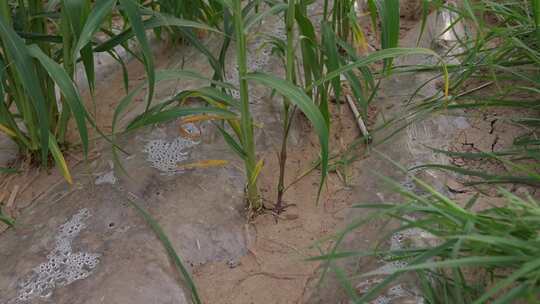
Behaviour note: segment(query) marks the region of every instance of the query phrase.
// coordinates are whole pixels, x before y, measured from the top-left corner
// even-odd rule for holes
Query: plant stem
[[[247,201],[252,211],[258,211],[262,206],[257,185],[256,166],[255,143],[253,133],[253,124],[250,111],[248,84],[245,77],[247,73],[247,45],[244,30],[241,0],[234,0],[233,3],[234,24],[236,36],[237,59],[241,110],[241,119],[242,143],[246,157],[244,161],[246,169],[247,179]]]
[[[283,98],[283,131],[281,147],[281,151],[279,157],[279,172],[277,200],[275,207],[275,211],[278,213],[283,210],[283,197],[285,188],[284,184],[285,174],[285,169],[287,158],[287,142],[291,123],[290,106],[289,100],[287,98]],[[294,36],[295,0],[289,0],[286,19],[287,44],[286,55],[286,80],[291,83],[295,83],[295,72],[294,61],[295,57]]]
[[[328,17],[328,2],[329,2],[328,0],[324,0],[323,9],[323,21],[326,21]]]
[[[56,100],[54,89],[54,84],[45,69],[34,59],[36,63],[34,64],[38,77],[40,81],[41,89],[44,94],[47,108],[49,112],[49,120],[51,123],[50,130],[54,130],[57,111]],[[46,23],[43,18],[36,18],[30,21],[30,26],[31,32],[47,35]],[[28,11],[30,15],[36,15],[41,13],[44,9],[44,5],[42,0],[31,0],[29,2]],[[37,44],[44,53],[51,57],[51,50],[50,45],[46,42],[38,42]]]
[[[38,136],[33,124],[35,117],[31,110],[30,101],[24,93],[21,82],[17,76],[15,69],[10,66],[6,70],[7,79],[11,86],[7,86],[6,89],[8,96],[11,94],[12,99],[15,103],[23,118],[27,123],[27,128],[29,136],[28,141],[9,113],[6,114],[12,122],[12,127],[19,137],[17,139],[24,143],[24,150],[38,150]],[[0,1],[0,17],[5,21],[8,26],[12,27],[12,18],[10,8],[7,1]],[[4,53],[4,60],[8,62],[11,60],[8,54]],[[4,42],[0,40],[0,49],[5,50]]]
[[[4,18],[6,24],[7,24],[11,26],[12,21],[10,7],[9,9],[8,1],[0,1],[0,13],[2,18]]]

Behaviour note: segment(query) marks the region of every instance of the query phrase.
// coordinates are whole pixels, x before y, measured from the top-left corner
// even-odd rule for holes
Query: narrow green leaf
[[[398,46],[400,29],[400,7],[399,0],[377,0],[377,6],[378,12],[381,22],[381,48],[384,49],[395,48]],[[392,61],[392,57],[385,59],[385,69],[388,70],[391,66]]]
[[[471,19],[478,30],[481,30],[479,21],[477,17],[470,1],[468,0],[464,0],[462,1],[464,10],[467,14],[470,19]]]
[[[419,46],[420,42],[426,27],[427,23],[427,17],[428,19],[430,1],[428,0],[422,0],[422,9],[421,22],[420,29],[416,44],[417,48]]]
[[[374,52],[351,63],[342,66],[338,69],[334,71],[329,73],[324,77],[315,82],[313,86],[318,86],[325,82],[337,77],[344,72],[382,60],[389,58],[393,58],[401,56],[414,55],[426,55],[433,56],[441,60],[442,60],[440,56],[432,50],[424,48],[391,48]],[[441,67],[446,71],[446,66],[444,65]]]
[[[41,42],[58,43],[62,43],[63,40],[61,36],[57,35],[53,35],[37,33],[28,32],[16,31],[17,35],[24,39],[28,42]]]
[[[32,59],[24,42],[14,31],[8,24],[6,24],[4,19],[0,17],[0,36],[7,54],[12,60],[25,91],[29,97],[38,119],[39,127],[39,133],[42,163],[45,167],[47,164],[49,144],[49,119],[47,113],[46,103],[36,74],[32,64]]]
[[[227,143],[238,156],[242,159],[246,159],[247,155],[243,149],[237,141],[225,130],[220,126],[216,124],[215,125],[218,129],[224,138],[224,139]]]
[[[239,101],[233,98],[233,97],[214,87],[204,87],[193,90],[189,90],[180,92],[174,97],[170,99],[173,100],[183,101],[189,97],[198,97],[203,99],[209,103],[209,104],[230,107],[236,109],[240,109]]]
[[[139,212],[146,222],[154,232],[157,236],[166,250],[169,257],[172,260],[175,267],[180,273],[182,275],[183,279],[190,289],[193,300],[196,304],[200,304],[202,303],[199,297],[198,292],[196,286],[187,269],[180,258],[171,242],[157,221],[144,209],[136,202],[130,199],[128,199],[131,205]]]
[[[55,10],[56,6],[57,7],[61,0],[49,0],[48,2],[47,0],[47,5],[45,7],[45,11],[50,11]]]
[[[155,87],[155,73],[153,55],[146,34],[142,19],[138,9],[138,4],[131,0],[119,0],[122,5],[122,7],[127,16],[131,26],[140,45],[145,69],[147,76],[148,88],[146,104],[146,110],[149,109],[153,98]]]
[[[222,117],[222,119],[238,119],[237,115],[234,113],[224,109],[210,107],[196,108],[178,107],[159,112],[154,114],[144,115],[126,128],[126,132],[141,127],[158,123],[164,123],[184,116],[200,114],[211,114]]]
[[[72,184],[73,182],[69,169],[63,155],[58,146],[56,139],[52,133],[49,133],[49,149],[57,167],[59,170],[61,174],[69,184]]]
[[[330,25],[327,23],[323,23],[322,28],[323,43],[326,60],[325,64],[327,68],[329,73],[338,70],[340,65],[339,60],[339,55],[336,42],[336,36]],[[331,81],[334,92],[335,97],[339,105],[339,100],[341,92],[341,79],[338,77],[331,79]],[[321,108],[321,112],[325,118],[328,126],[330,125],[330,115],[328,107],[328,101],[325,97],[321,102],[320,106]]]
[[[74,53],[77,54],[90,42],[95,32],[99,30],[105,18],[105,17],[109,15],[116,4],[117,0],[97,0],[84,25],[79,38],[74,49]]]
[[[249,30],[251,27],[259,22],[267,16],[272,15],[276,15],[286,10],[288,6],[287,4],[283,3],[278,3],[280,4],[273,5],[270,9],[262,11],[254,15],[250,15],[244,22],[244,31],[246,34],[249,33]]]
[[[0,167],[0,174],[11,174],[19,172],[16,168],[6,168]]]
[[[504,289],[512,285],[516,281],[528,273],[534,270],[538,270],[540,267],[540,259],[537,259],[530,262],[523,264],[523,266],[518,269],[504,279],[501,280],[490,289],[472,304],[478,304],[485,303],[491,297],[499,292]]]
[[[540,43],[540,0],[531,0],[533,5],[533,13],[535,24],[536,29],[537,43]]]
[[[15,221],[11,218],[7,216],[2,213],[1,208],[0,211],[0,222],[2,222],[11,227],[13,227],[15,225]]]
[[[528,291],[529,287],[527,285],[523,284],[515,287],[508,292],[507,292],[496,299],[490,304],[508,304],[515,303],[515,300],[519,298],[519,297],[523,297]]]
[[[170,16],[162,14],[154,14],[151,18],[143,21],[144,29],[148,30],[160,27],[168,27],[193,28],[215,32],[220,33],[217,29],[208,26],[204,24],[188,20],[184,20]],[[94,48],[94,51],[99,52],[103,52],[109,50],[133,37],[135,34],[133,28],[129,28],[119,34],[100,44]]]
[[[371,21],[371,25],[374,33],[375,32],[377,31],[377,18],[378,16],[376,0],[367,0],[368,10],[370,14]]]
[[[395,281],[398,277],[404,273],[403,271],[398,271],[386,277],[381,283],[377,284],[366,293],[356,302],[357,304],[366,303],[368,299],[370,299],[383,290],[391,283]],[[453,242],[446,242],[442,244],[426,251],[413,259],[410,263],[411,267],[418,265],[423,262],[427,260],[431,259],[439,255],[439,254],[453,245]]]
[[[65,99],[69,103],[69,107],[73,114],[77,125],[82,144],[85,157],[87,156],[88,150],[88,133],[86,125],[86,118],[87,114],[82,100],[73,82],[62,67],[42,52],[40,48],[35,45],[32,45],[28,47],[30,55],[38,59],[49,75],[53,79],[60,89],[61,92]]]
[[[181,79],[185,78],[190,79],[194,79],[206,81],[220,87],[230,89],[236,88],[233,85],[226,83],[209,79],[199,73],[194,71],[184,70],[170,70],[161,70],[156,72],[156,83],[163,81]],[[135,88],[126,96],[122,100],[116,108],[114,113],[112,127],[114,135],[117,123],[122,114],[128,107],[133,101],[133,98],[143,89],[147,82],[144,82]],[[131,125],[135,124],[138,120],[143,118],[146,115],[142,114],[134,119],[130,124]],[[161,107],[157,104],[156,108],[151,108],[148,112],[150,114],[156,112],[153,110]]]
[[[422,165],[411,168],[411,170],[425,168],[432,169],[436,169],[455,172],[460,174],[479,177],[483,178],[486,182],[493,183],[522,183],[534,185],[538,185],[540,182],[538,179],[526,176],[504,175],[497,175],[488,173],[484,171],[480,171],[465,169],[460,167],[449,165],[429,164],[425,164],[427,165]]]

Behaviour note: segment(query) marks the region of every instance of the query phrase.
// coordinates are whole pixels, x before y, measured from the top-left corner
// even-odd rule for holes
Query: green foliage
[[[0,222],[2,222],[11,227],[13,227],[15,225],[15,221],[7,215],[3,214],[2,209],[0,206]]]
[[[8,174],[17,173],[18,171],[17,169],[13,168],[4,168],[0,167],[0,173],[3,174]]]
[[[465,203],[454,201],[425,182],[413,177],[418,191],[411,191],[387,178],[381,177],[403,198],[400,202],[373,204],[361,204],[354,207],[374,211],[354,222],[335,236],[336,244],[326,253],[311,260],[326,261],[332,267],[353,303],[365,303],[375,298],[391,284],[396,282],[406,274],[412,274],[421,289],[423,299],[428,303],[538,303],[540,267],[540,202],[526,194],[518,196],[502,188],[497,188],[505,203],[478,206],[479,193]],[[450,171],[457,174],[476,177],[469,185],[486,184],[492,187],[502,184],[525,184],[536,188],[540,183],[538,171],[539,149],[537,135],[539,125],[537,117],[540,67],[537,32],[538,1],[463,1],[463,5],[444,4],[440,1],[430,1],[433,8],[454,12],[457,19],[444,32],[456,30],[461,21],[475,29],[458,38],[455,44],[442,57],[462,63],[447,66],[450,87],[419,102],[412,102],[423,85],[410,98],[412,113],[400,118],[399,122],[421,119],[435,112],[459,109],[483,109],[491,107],[505,107],[527,111],[528,115],[517,117],[498,117],[526,128],[527,132],[515,138],[513,148],[492,152],[453,152],[434,149],[434,153],[443,153],[450,157],[497,162],[504,165],[508,172],[500,173],[470,169],[450,165],[428,164],[417,166],[409,170],[428,169]],[[397,250],[387,250],[378,245],[373,251],[339,251],[339,245],[348,234],[375,221],[379,223],[395,219],[400,225],[387,236],[410,229],[432,236],[433,242]],[[406,266],[396,270],[366,292],[358,295],[349,280],[363,275],[347,277],[342,270],[333,266],[336,259],[357,258],[367,256],[405,262]],[[424,66],[394,67],[399,72],[418,72],[440,70]],[[425,27],[429,8],[424,0],[421,33]],[[470,90],[471,80],[476,81],[476,87]],[[335,76],[331,73],[319,82]],[[381,51],[395,52],[400,49],[389,49]],[[428,83],[440,77],[436,75]],[[388,239],[382,238],[381,243]]]
[[[13,139],[23,153],[41,159],[42,165],[47,166],[51,156],[66,180],[71,181],[69,170],[61,151],[66,145],[65,139],[69,120],[74,117],[85,157],[88,151],[88,125],[95,127],[92,116],[88,113],[80,96],[79,89],[73,82],[76,66],[79,61],[83,66],[91,94],[95,89],[94,55],[98,52],[109,52],[123,64],[113,49],[134,36],[142,47],[142,57],[148,77],[148,86],[147,107],[150,107],[156,79],[153,58],[145,33],[146,29],[167,26],[182,28],[197,28],[207,30],[215,30],[203,24],[188,20],[182,20],[172,16],[168,16],[149,10],[133,0],[102,0],[94,1],[63,0],[61,1],[33,1],[13,3],[8,1],[2,1],[0,11],[0,131]],[[123,20],[126,30],[116,35],[112,34],[103,23],[116,14],[126,16]],[[109,35],[110,39],[104,43],[94,47],[94,37],[99,31]],[[60,100],[57,100],[55,85],[60,93]],[[127,88],[127,70],[124,74]],[[150,19],[143,18],[148,14],[152,15]]]
[[[64,0],[48,1],[0,1],[0,131],[14,139],[23,152],[41,160],[45,167],[52,158],[67,181],[71,183],[71,176],[62,152],[70,119],[74,120],[85,157],[89,148],[89,126],[96,128],[92,115],[87,111],[79,89],[73,80],[78,65],[83,66],[90,91],[93,95],[96,89],[94,59],[95,53],[107,52],[122,65],[126,95],[115,110],[112,125],[112,135],[104,138],[112,143],[114,160],[119,161],[116,139],[120,133],[189,116],[201,116],[213,121],[229,146],[244,161],[246,173],[246,200],[252,213],[263,208],[257,181],[263,165],[257,154],[254,133],[254,122],[249,92],[251,82],[261,85],[283,96],[283,128],[278,187],[278,205],[287,188],[284,184],[289,130],[296,113],[303,113],[312,125],[320,141],[320,159],[317,164],[321,171],[320,195],[328,171],[350,163],[354,158],[330,156],[329,137],[331,125],[329,99],[343,96],[342,84],[347,83],[365,118],[369,105],[379,89],[379,81],[391,72],[414,72],[437,70],[444,79],[444,90],[412,106],[412,112],[407,118],[418,118],[433,111],[494,106],[509,106],[521,108],[539,108],[536,101],[515,101],[507,97],[517,93],[540,93],[538,67],[540,63],[540,1],[465,1],[458,7],[439,1],[423,1],[422,36],[430,7],[450,10],[476,28],[474,34],[459,39],[454,51],[441,55],[427,48],[399,48],[400,18],[398,0],[368,0],[367,6],[374,32],[380,32],[380,50],[365,54],[357,51],[367,42],[352,0],[324,1],[323,21],[316,25],[308,12],[311,1],[291,0],[286,2],[225,0],[151,0]],[[503,290],[512,289],[497,302],[506,303],[538,291],[539,248],[538,243],[540,205],[530,198],[519,198],[501,189],[509,205],[480,212],[471,211],[474,200],[465,209],[418,179],[417,182],[428,193],[424,197],[398,187],[406,202],[398,205],[386,204],[371,207],[379,209],[368,220],[355,223],[337,236],[337,244],[351,231],[374,219],[388,217],[400,219],[406,227],[427,230],[442,240],[442,244],[429,248],[382,253],[396,255],[409,263],[408,267],[394,274],[366,294],[357,296],[342,270],[333,268],[353,300],[358,303],[368,300],[402,273],[413,271],[419,276],[427,299],[436,304],[442,298],[448,303],[484,302]],[[540,157],[536,133],[532,131],[515,140],[515,149],[489,154],[468,153],[459,156],[466,158],[487,158],[502,162],[525,174],[504,176],[434,164],[416,167],[446,170],[482,178],[484,183],[524,183],[536,186],[540,180],[535,167],[525,167],[514,162],[518,160],[537,161]],[[153,30],[158,39],[168,32],[174,41],[188,42],[207,58],[215,74],[210,78],[188,70],[156,70],[148,33]],[[247,46],[253,30],[265,17],[276,16],[286,21],[286,38],[265,37],[283,63],[284,79],[261,72],[249,73]],[[463,279],[463,268],[478,267],[494,272],[501,266],[512,271],[508,278],[497,280],[485,293]],[[138,203],[133,203],[163,243],[175,266],[185,279],[196,303],[200,302],[194,283],[162,229]],[[154,100],[155,86],[163,80],[196,79],[206,82],[202,88],[185,90],[163,100]],[[130,90],[126,65],[115,51],[121,46],[144,65],[146,81]],[[394,58],[409,55],[434,56],[441,64],[436,67],[393,67]],[[118,122],[135,99],[146,88],[146,109],[128,124],[123,132],[118,130]],[[236,52],[239,87],[223,82],[226,53],[232,41]],[[488,98],[461,93],[472,77],[498,88]],[[380,254],[381,252],[337,252],[337,245],[331,252],[316,259],[330,261],[339,258]],[[197,38],[210,32],[223,41],[218,55]],[[526,117],[515,120],[533,130],[540,125],[537,117]],[[206,104],[193,107],[184,105],[190,96],[199,98]],[[121,32],[117,33],[110,28],[113,17],[120,17]],[[138,43],[141,52],[135,52],[127,46],[131,38]],[[423,220],[415,222],[406,221],[409,214],[419,215]],[[461,60],[461,64],[445,65],[448,58]],[[105,34],[108,40],[98,43],[95,36]],[[12,220],[0,213],[0,221],[11,224]],[[384,62],[384,71],[377,71],[374,64]],[[232,90],[239,90],[239,101],[232,96]],[[495,22],[486,22],[486,15],[495,17]]]
[[[399,0],[376,0],[376,5],[381,24],[381,48],[383,49],[394,48],[398,46],[400,30],[400,7]],[[390,58],[385,60],[385,67],[387,70],[390,66],[392,61]]]
[[[508,96],[537,92],[540,88],[540,81],[538,69],[540,65],[540,41],[536,33],[536,7],[538,0],[521,2],[507,1],[481,1],[461,7],[448,6],[440,4],[436,5],[437,9],[450,11],[457,14],[456,21],[448,26],[445,32],[453,31],[460,21],[469,23],[475,28],[476,36],[469,33],[459,38],[446,56],[459,59],[462,63],[448,66],[451,75],[449,88],[450,100],[440,95],[431,96],[415,108],[419,111],[428,107],[441,108],[450,106],[454,109],[459,108],[468,108],[488,106],[511,106],[534,107],[530,102],[509,100]],[[482,85],[495,87],[490,96],[476,96],[474,91],[466,94],[459,94],[468,91],[466,87],[471,79],[477,79],[481,81]],[[489,16],[489,22],[485,20],[475,16]],[[479,98],[486,101],[479,103]],[[414,67],[407,72],[415,71]]]
[[[415,178],[415,182],[427,194],[419,195],[406,189],[393,181],[385,179],[406,201],[400,203],[362,204],[355,206],[359,208],[378,209],[364,220],[342,231],[339,238],[355,229],[374,221],[392,218],[399,220],[403,224],[394,232],[399,232],[408,229],[417,229],[431,235],[438,240],[437,245],[425,247],[412,247],[394,251],[381,249],[370,252],[340,252],[335,250],[328,254],[314,259],[329,261],[354,256],[393,256],[392,260],[400,260],[406,263],[406,267],[397,269],[382,282],[360,297],[356,303],[361,303],[375,296],[389,284],[406,273],[414,273],[421,279],[425,299],[430,303],[484,303],[504,291],[511,291],[498,299],[499,303],[512,303],[518,299],[534,299],[540,289],[536,279],[540,270],[540,246],[538,242],[540,223],[540,204],[531,197],[521,198],[503,189],[499,191],[506,201],[505,206],[491,206],[479,211],[473,211],[478,196],[473,197],[465,207],[438,192],[426,183]],[[464,279],[465,273],[480,272],[493,279],[483,281],[485,285],[481,288]],[[499,276],[502,270],[507,274],[503,277]]]
[[[150,213],[143,208],[141,202],[129,199],[129,203],[135,208],[154,232],[164,247],[170,259],[174,265],[176,269],[181,275],[190,290],[193,302],[196,304],[202,303],[199,296],[196,286],[189,272],[183,263],[180,257],[175,250],[173,245],[162,228],[156,220],[152,217]]]

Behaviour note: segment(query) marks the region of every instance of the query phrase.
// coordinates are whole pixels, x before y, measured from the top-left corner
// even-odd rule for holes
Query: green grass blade
[[[528,291],[528,286],[523,284],[524,285],[519,285],[502,295],[498,298],[494,300],[491,304],[510,304],[515,303],[515,300],[519,298],[524,296]]]
[[[122,71],[124,89],[127,95],[129,92],[129,76],[127,66],[123,59],[121,57],[114,49],[106,52],[114,59],[114,60],[120,64]]]
[[[245,20],[244,25],[244,31],[246,34],[248,33],[250,28],[266,17],[270,15],[276,15],[286,10],[288,6],[288,5],[284,3],[280,3],[271,7],[270,9],[262,11],[254,15],[251,15]]]
[[[391,283],[395,281],[404,272],[398,271],[388,276],[380,283],[376,285],[372,288],[359,299],[356,303],[361,304],[366,303],[367,300],[370,299],[383,290]],[[425,261],[437,256],[442,252],[446,250],[454,244],[451,242],[445,242],[445,243],[430,249],[421,254],[413,259],[410,263],[410,265],[417,265],[422,263]]]
[[[420,169],[439,169],[439,170],[455,172],[460,174],[478,177],[484,179],[486,183],[523,183],[527,184],[536,185],[540,184],[540,182],[537,178],[526,176],[504,175],[498,175],[487,173],[483,171],[479,171],[466,169],[459,167],[450,165],[430,164],[425,164],[427,165],[422,165],[411,168],[411,170]]]
[[[0,222],[2,222],[11,227],[13,227],[15,225],[15,221],[11,218],[3,214],[2,210],[0,208]]]
[[[369,105],[368,101],[363,94],[363,89],[361,83],[356,74],[350,71],[346,72],[345,71],[345,76],[348,82],[351,89],[352,95],[356,103],[360,105],[361,113],[365,119],[366,117],[367,119],[367,113]]]
[[[131,26],[140,45],[145,69],[147,76],[148,88],[146,104],[146,110],[149,109],[153,98],[155,87],[155,73],[153,55],[146,34],[141,15],[138,8],[138,4],[131,0],[119,0],[122,6],[123,10],[127,16]]]
[[[162,70],[156,72],[156,82],[181,79],[185,78],[190,79],[203,80],[220,87],[230,89],[235,89],[235,87],[230,84],[218,81],[211,80],[200,74],[196,72],[187,70]],[[114,135],[116,128],[117,122],[123,113],[129,106],[133,102],[133,98],[145,87],[146,83],[142,83],[131,91],[127,96],[125,96],[116,108],[113,116],[112,129]],[[142,119],[145,115],[143,114],[133,120],[130,124],[134,124],[138,119]],[[148,112],[151,113],[155,112],[153,108]]]
[[[298,28],[302,57],[301,55],[305,81],[305,86],[308,87],[312,85],[313,79],[318,79],[322,73],[323,65],[319,63],[317,35],[315,33],[315,29],[311,20],[305,15],[301,6],[298,3],[295,12],[295,17]],[[313,93],[311,89],[306,91],[311,97]]]
[[[384,49],[394,48],[398,46],[400,29],[400,7],[399,0],[377,0],[376,5],[377,3],[378,12],[381,22],[381,48]],[[391,67],[392,61],[392,57],[385,59],[385,70],[387,70]]]
[[[145,115],[142,116],[133,123],[129,125],[126,129],[126,131],[130,131],[144,126],[151,125],[158,123],[164,123],[184,116],[202,114],[211,114],[220,117],[225,120],[230,119],[238,119],[238,116],[234,113],[224,109],[210,107],[196,108],[182,108],[178,107],[162,111],[155,114]]]
[[[224,138],[224,139],[234,152],[243,160],[247,158],[247,154],[246,153],[238,142],[225,130],[220,126],[216,124],[215,125],[218,129]]]
[[[220,31],[204,24],[188,20],[184,20],[162,14],[155,14],[149,19],[143,21],[144,29],[149,30],[160,27],[164,27],[171,26],[183,28],[193,28],[220,33]],[[112,49],[118,45],[132,38],[135,34],[133,28],[129,28],[119,34],[100,44],[95,47],[94,50],[96,52],[104,52]]]
[[[9,174],[18,173],[19,171],[15,168],[6,168],[0,167],[0,174]]]
[[[438,54],[432,50],[424,48],[390,48],[371,53],[370,54],[355,61],[349,64],[341,66],[341,67],[334,71],[329,73],[314,83],[313,86],[318,86],[325,82],[337,77],[341,74],[359,67],[366,66],[372,63],[382,60],[390,58],[395,58],[400,56],[415,55],[428,55],[433,56],[437,58],[442,62],[442,58]],[[443,63],[442,68],[444,72],[446,76],[445,78],[447,84],[448,83],[446,66]]]
[[[63,40],[62,36],[58,35],[53,35],[37,33],[28,32],[16,31],[16,33],[28,43],[29,42],[40,42],[57,43],[61,43],[64,41]]]
[[[373,30],[373,32],[377,32],[377,23],[378,25],[377,18],[378,16],[376,0],[367,0],[368,10],[370,14],[371,21],[371,25]]]
[[[190,90],[190,96],[200,97],[204,99],[210,103],[214,103],[216,102],[223,105],[239,110],[240,106],[239,101],[233,98],[233,97],[214,87],[204,87],[194,90]]]
[[[13,60],[12,62],[16,69],[19,78],[26,93],[32,101],[32,105],[38,118],[41,155],[41,159],[44,166],[47,165],[49,142],[49,119],[47,113],[46,103],[36,74],[32,64],[32,59],[28,52],[27,46],[8,25],[3,18],[0,18],[0,36],[7,54]]]
[[[112,11],[118,0],[97,0],[84,25],[81,31],[80,36],[78,40],[74,49],[74,53],[77,54],[90,42],[95,32],[96,32],[100,29],[101,25],[105,19]]]
[[[536,35],[537,43],[540,43],[540,0],[531,0],[533,5],[533,15],[535,23],[536,31]]]
[[[28,49],[31,56],[36,57],[42,65],[58,86],[65,99],[69,104],[69,107],[73,114],[77,125],[82,144],[84,155],[87,156],[88,150],[88,133],[86,125],[86,119],[87,114],[82,100],[73,82],[62,67],[41,51],[41,49],[35,45],[31,45]]]
[[[156,72],[156,80],[157,82],[161,81],[179,79],[184,78],[202,80],[207,81],[212,84],[218,86],[222,88],[234,90],[236,87],[229,83],[220,81],[212,80],[206,77],[195,71],[185,70],[177,70],[172,69],[168,70],[161,70]]]
[[[56,139],[52,133],[49,133],[49,149],[54,160],[61,174],[69,184],[72,184],[73,182],[69,169],[63,155],[58,146]]]
[[[69,22],[71,33],[76,42],[80,36],[86,20],[89,14],[91,4],[89,0],[63,0],[63,12],[68,20],[64,20],[61,22]],[[85,71],[90,91],[93,93],[95,86],[95,73],[93,53],[91,44],[88,44],[82,48],[80,54]],[[73,47],[73,45],[68,46],[64,44],[64,48]],[[75,54],[72,54],[73,58],[75,58]]]
[[[347,294],[350,300],[354,303],[359,303],[358,301],[358,297],[356,289],[354,288],[352,284],[348,279],[345,272],[340,268],[334,265],[334,264],[335,263],[329,262],[332,269],[336,275],[337,278],[340,283]]]
[[[55,9],[57,7],[61,0],[49,0],[46,5],[45,7],[45,11],[51,11]]]
[[[480,23],[477,17],[476,16],[475,11],[470,1],[468,0],[463,0],[462,2],[464,11],[467,15],[473,22],[475,26],[476,26],[478,30],[482,30],[481,26],[480,28]]]
[[[199,297],[197,289],[195,284],[189,273],[173,246],[171,242],[157,221],[144,209],[136,202],[130,199],[127,199],[130,203],[141,215],[160,240],[166,250],[169,257],[173,262],[177,271],[179,271],[183,278],[186,284],[188,285],[191,292],[193,301],[197,304],[201,304],[202,303]]]
[[[430,1],[428,0],[422,0],[422,11],[421,20],[420,31],[417,39],[416,46],[418,47],[419,45],[424,32],[427,24],[427,20],[429,12]]]
[[[540,259],[526,263],[520,268],[504,279],[500,281],[487,292],[474,302],[473,304],[479,304],[484,303],[492,296],[496,294],[502,290],[510,286],[521,277],[534,270],[538,270],[540,267]]]
[[[503,237],[497,236],[490,236],[475,234],[468,235],[462,235],[457,237],[464,240],[480,242],[486,244],[490,244],[496,246],[503,246],[514,247],[517,249],[535,251],[539,248],[534,244],[530,244],[530,241],[524,241],[512,236],[507,236]]]
[[[143,21],[143,27],[147,30],[163,27],[174,27],[178,28],[184,38],[197,49],[203,53],[208,59],[213,68],[221,73],[222,66],[209,49],[202,43],[199,40],[189,29],[192,28],[214,32],[221,33],[220,31],[204,24],[188,20],[184,20],[163,14],[159,14],[154,12],[151,18]],[[135,34],[132,28],[129,28],[119,34],[115,35],[108,40],[98,45],[94,48],[94,52],[103,52],[108,51],[132,38]]]
[[[336,35],[333,30],[331,26],[327,23],[323,23],[322,27],[323,45],[326,60],[325,64],[327,68],[329,73],[338,70],[340,65],[339,60],[339,55],[336,42]],[[339,105],[339,100],[341,92],[341,79],[338,77],[331,79],[331,81],[334,92],[335,97]],[[328,126],[330,126],[330,115],[328,107],[328,101],[325,97],[321,102],[320,106],[321,112],[325,119]]]
[[[379,251],[369,251],[365,252],[351,251],[340,251],[342,252],[337,252],[333,254],[325,254],[317,256],[311,257],[304,260],[309,261],[328,261],[346,258],[355,257],[357,258],[362,257],[372,256],[376,255],[380,253]]]

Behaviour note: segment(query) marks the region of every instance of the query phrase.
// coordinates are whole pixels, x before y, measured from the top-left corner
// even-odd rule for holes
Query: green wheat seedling
[[[538,281],[540,266],[540,246],[538,233],[540,225],[539,202],[527,194],[518,196],[502,188],[497,188],[505,203],[476,208],[479,194],[472,196],[468,202],[460,203],[437,191],[429,184],[417,178],[413,179],[419,191],[412,191],[385,177],[379,177],[386,181],[403,200],[398,203],[361,204],[354,207],[373,210],[369,215],[352,223],[334,237],[338,245],[350,233],[376,220],[396,219],[401,225],[387,235],[410,229],[422,231],[435,237],[437,242],[421,247],[403,249],[395,251],[378,248],[372,251],[354,251],[340,252],[336,244],[327,254],[312,258],[333,265],[332,261],[345,258],[370,256],[375,257],[390,256],[405,263],[405,267],[399,268],[364,293],[358,294],[351,284],[351,279],[359,279],[361,275],[346,276],[344,271],[332,265],[353,303],[364,303],[373,299],[406,274],[414,274],[418,281],[423,300],[429,303],[537,303],[540,290]],[[504,150],[491,152],[453,152],[433,149],[435,153],[443,153],[451,157],[500,162],[510,171],[504,174],[437,164],[426,164],[411,169],[437,169],[480,178],[479,182],[494,187],[500,184],[526,184],[536,188],[540,182],[538,172],[538,119],[535,115],[539,102],[533,97],[539,92],[538,27],[540,1],[527,1],[465,1],[459,6],[448,5],[440,1],[430,1],[431,8],[449,10],[457,14],[458,21],[463,21],[475,28],[474,35],[459,37],[458,43],[443,56],[451,60],[459,59],[462,63],[448,66],[451,86],[445,88],[446,94],[441,93],[418,102],[412,101],[419,89],[410,98],[412,113],[404,116],[409,122],[422,119],[440,110],[502,108],[529,110],[525,117],[507,118],[511,122],[524,126],[528,131],[514,139],[513,146]],[[393,73],[407,73],[441,70],[428,66],[394,67]],[[473,90],[465,87],[471,80],[481,81]],[[445,31],[452,31],[457,22],[449,25]],[[482,278],[471,277],[472,273],[480,274]],[[426,20],[424,15],[422,28],[423,32]]]
[[[275,14],[283,10],[283,6],[257,12],[254,5],[247,5],[243,7],[241,1],[225,1],[225,13],[232,18],[232,38],[225,36],[224,40],[233,39],[235,48],[239,83],[237,88],[230,84],[208,79],[207,80],[212,86],[182,92],[172,98],[159,102],[137,118],[128,127],[128,131],[146,125],[165,122],[183,116],[213,114],[207,118],[216,121],[224,121],[228,128],[224,125],[216,124],[228,145],[243,160],[246,174],[246,204],[252,214],[259,212],[263,206],[257,183],[263,164],[261,160],[257,159],[257,154],[253,129],[254,125],[252,110],[250,104],[249,85],[250,81],[256,82],[273,90],[284,97],[289,103],[303,113],[311,122],[320,139],[322,163],[321,185],[326,177],[328,158],[328,127],[318,106],[314,104],[302,88],[296,86],[289,75],[289,79],[283,79],[261,72],[249,73],[247,69],[247,38],[252,25],[259,21],[268,14]],[[184,101],[191,96],[201,97],[209,106],[195,109],[184,107]],[[170,71],[180,78],[185,77],[192,72],[182,71]],[[132,96],[122,102],[119,112],[123,111],[132,100]],[[238,90],[240,97],[238,101],[228,93],[232,90]]]
[[[355,222],[337,235],[338,243],[349,233],[376,220],[397,219],[403,224],[388,235],[406,230],[414,229],[425,232],[438,240],[436,245],[400,249],[395,251],[380,249],[369,251],[354,251],[340,252],[335,245],[328,254],[311,259],[331,262],[338,259],[367,256],[392,256],[394,260],[402,260],[406,266],[395,270],[381,282],[372,286],[365,294],[357,295],[355,290],[347,290],[356,303],[364,303],[375,297],[406,273],[415,273],[419,280],[423,298],[430,303],[515,303],[518,299],[536,302],[540,286],[537,279],[540,269],[540,244],[537,239],[540,226],[540,204],[531,197],[519,197],[503,189],[499,190],[506,203],[502,206],[491,206],[480,211],[473,211],[479,195],[474,196],[463,206],[437,191],[421,180],[414,178],[415,182],[427,194],[419,195],[406,189],[398,183],[380,176],[405,200],[400,203],[359,204],[353,207],[375,210],[367,216]],[[466,275],[474,272],[486,274],[488,279],[476,283],[468,280]],[[345,288],[351,287],[346,283]]]
[[[165,15],[148,9],[133,0],[121,0],[75,1],[71,0],[53,1],[31,0],[33,1],[1,1],[0,6],[0,131],[13,139],[22,153],[29,156],[47,166],[50,156],[67,181],[71,182],[72,178],[62,152],[66,144],[66,136],[69,120],[74,119],[84,155],[88,154],[88,126],[96,127],[93,118],[87,110],[81,98],[80,90],[74,82],[75,69],[79,62],[83,67],[91,94],[95,92],[95,76],[94,55],[99,52],[107,52],[124,65],[114,48],[125,43],[130,37],[135,37],[141,46],[141,56],[137,56],[144,64],[148,81],[147,106],[151,104],[155,82],[155,74],[152,56],[145,30],[160,27],[198,28],[204,30],[214,30],[206,25]],[[107,27],[108,19],[121,13],[126,31],[115,35]],[[95,44],[94,37],[99,31],[109,35],[110,39],[99,45]],[[61,98],[57,100],[56,86]]]

